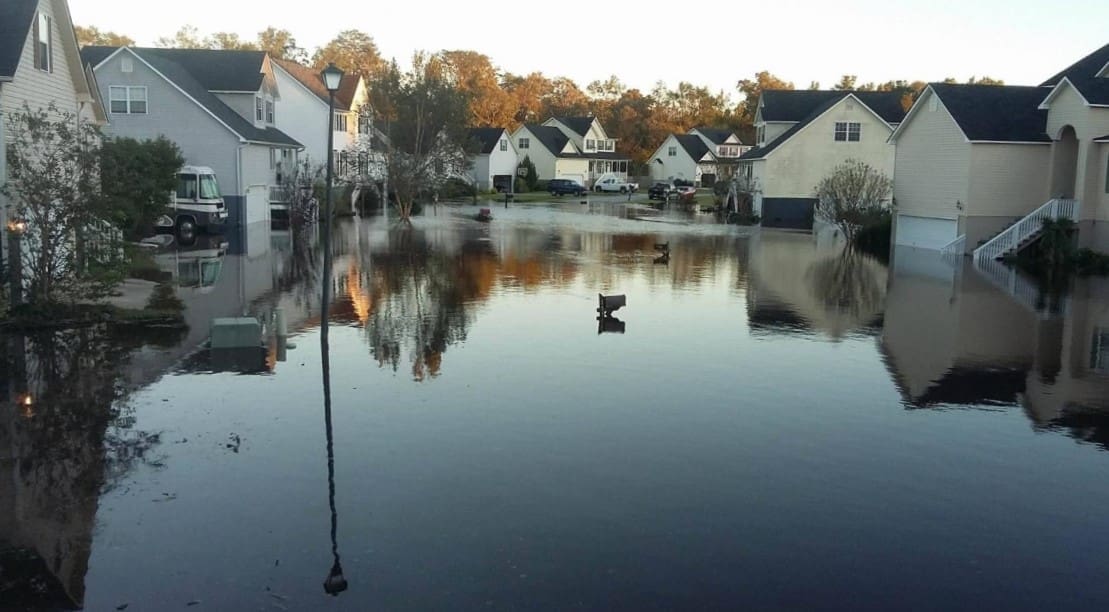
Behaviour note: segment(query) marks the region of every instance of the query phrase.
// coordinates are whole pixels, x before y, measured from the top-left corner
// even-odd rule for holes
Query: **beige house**
[[[993,259],[1016,250],[1036,239],[1044,217],[1066,217],[1078,222],[1083,246],[1109,244],[1109,231],[1101,221],[1109,220],[1109,44],[1036,87],[930,85],[916,102],[908,117],[890,139],[897,151],[895,193],[897,208],[893,238],[897,245],[975,254],[979,260]]]
[[[740,171],[756,190],[754,201],[755,212],[761,216],[763,227],[812,229],[816,185],[838,165],[850,159],[862,161],[891,177],[894,173],[894,148],[887,140],[905,115],[901,102],[901,94],[896,92],[876,92],[771,90],[761,93],[755,120],[757,138],[756,147],[739,157]]]
[[[587,170],[584,184],[591,185],[593,181],[607,174],[615,174],[626,181],[631,159],[616,151],[617,140],[609,137],[600,122],[593,116],[572,116],[570,117],[553,117],[544,122],[544,126],[557,128],[577,149],[579,153],[587,162]]]
[[[540,181],[561,178],[572,180],[584,186],[588,186],[589,171],[590,165],[588,160],[569,137],[557,127],[535,124],[525,124],[512,133],[512,142],[516,147],[518,158],[521,163],[527,158],[534,164]]]
[[[7,173],[5,151],[12,137],[9,131],[7,116],[27,106],[34,110],[47,108],[52,102],[60,112],[72,113],[80,119],[102,125],[106,123],[106,116],[92,73],[82,63],[67,2],[63,0],[4,0],[0,5],[0,185],[6,181]],[[0,194],[0,237],[5,233],[9,202]]]
[[[934,84],[927,87],[890,141],[896,145],[894,198],[896,202],[895,242],[902,246],[939,250],[965,235],[963,251],[974,248],[980,242],[1048,200],[1048,186],[1042,175],[1051,158],[1051,142],[1044,130],[1046,112],[1037,110],[1045,95],[1040,87]]]

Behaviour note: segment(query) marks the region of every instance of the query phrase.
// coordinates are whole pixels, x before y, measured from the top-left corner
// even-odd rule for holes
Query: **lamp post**
[[[330,291],[332,281],[330,241],[332,210],[332,192],[334,157],[334,99],[344,73],[332,63],[322,71],[321,76],[329,93],[328,152],[326,178],[326,191],[322,239],[324,263],[323,270],[321,308],[321,346],[323,377],[325,427],[327,443],[329,502],[331,513],[331,541],[333,564],[324,583],[324,591],[330,595],[336,596],[347,589],[347,581],[343,575],[337,544],[337,515],[335,502],[333,435],[330,384],[330,368],[328,335]]]
[[[7,222],[8,240],[8,253],[10,305],[13,308],[23,303],[23,271],[21,239],[26,230],[27,226],[25,221],[13,218]]]

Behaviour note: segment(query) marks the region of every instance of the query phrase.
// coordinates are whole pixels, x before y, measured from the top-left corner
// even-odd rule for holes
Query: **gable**
[[[852,93],[838,92],[841,97],[828,97],[823,104],[818,107],[805,118],[762,147],[755,147],[740,156],[739,160],[746,161],[764,158],[799,134],[812,124],[821,120],[824,116],[834,112],[850,112],[855,114],[851,121],[861,121],[865,118],[870,121],[874,121],[886,130],[887,139],[894,129],[885,119]]]

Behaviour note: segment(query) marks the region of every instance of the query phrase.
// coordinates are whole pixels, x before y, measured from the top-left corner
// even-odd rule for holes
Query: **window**
[[[337,132],[347,132],[348,128],[348,119],[347,114],[338,112],[334,114],[334,124],[335,122],[334,130]]]
[[[193,174],[178,174],[177,199],[192,200],[197,199],[197,177]]]
[[[593,139],[587,139],[586,142],[586,147],[585,145],[586,150],[597,150],[597,141]]]
[[[677,147],[675,146],[670,146],[668,149],[668,157],[676,157],[677,155]]]
[[[34,64],[37,69],[48,72],[52,72],[53,67],[52,56],[52,21],[50,17],[40,12],[34,23],[34,38],[35,42],[34,53]]]
[[[835,127],[835,134],[834,139],[838,142],[859,142],[861,135],[861,124],[857,122],[836,122]]]
[[[112,86],[108,89],[110,93],[109,110],[111,114],[146,114],[148,110],[147,93],[147,88],[142,86]]]
[[[267,100],[265,105],[266,111],[266,122],[269,124],[275,124],[275,106],[273,101]]]
[[[761,145],[765,144],[766,133],[765,129],[765,125],[757,127],[757,144]]]
[[[358,133],[362,135],[369,135],[371,130],[371,117],[367,114],[358,114]]]
[[[529,149],[530,142],[530,138],[520,138],[518,141],[518,149]]]
[[[1109,330],[1098,328],[1094,328],[1092,339],[1091,362],[1091,369],[1104,372],[1109,370]]]
[[[203,174],[199,176],[200,197],[203,199],[216,199],[220,198],[220,192],[215,175]]]
[[[256,97],[256,121],[260,122],[264,120],[263,99],[260,97]]]
[[[504,152],[508,151],[508,141],[505,139],[501,139],[499,143],[500,151]]]

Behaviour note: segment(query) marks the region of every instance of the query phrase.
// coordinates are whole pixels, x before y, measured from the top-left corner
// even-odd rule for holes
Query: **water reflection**
[[[896,253],[890,282],[884,329],[880,345],[906,405],[915,408],[955,406],[1020,406],[1037,429],[1061,431],[1104,448],[1109,420],[1109,335],[1109,278],[1077,279],[1063,309],[1039,309],[1034,301],[1004,291],[1000,285],[962,261],[954,265],[935,256],[909,251]]]

